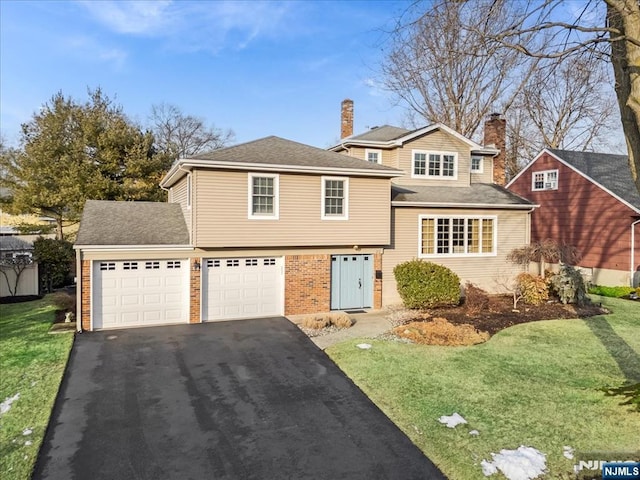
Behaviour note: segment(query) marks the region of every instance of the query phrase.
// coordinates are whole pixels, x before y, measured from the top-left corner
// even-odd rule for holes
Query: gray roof
[[[393,173],[398,172],[396,169],[329,151],[274,136],[264,138],[198,155],[191,156],[190,159],[258,164],[315,167],[331,169],[354,169]]]
[[[189,245],[189,235],[183,214],[179,204],[159,202],[135,202],[88,200],[85,205],[75,245]]]
[[[495,206],[530,207],[535,205],[531,202],[499,185],[480,183],[473,183],[468,187],[400,185],[392,185],[392,201],[397,202],[436,204],[472,205]]]
[[[616,195],[635,207],[640,209],[640,195],[632,179],[630,167],[628,161],[628,156],[622,155],[549,149],[549,151]]]
[[[33,244],[29,242],[15,236],[0,236],[0,250],[5,251],[28,250],[33,250]]]
[[[344,140],[378,141],[383,142],[394,140],[406,135],[412,131],[402,128],[388,125],[384,125],[379,127],[375,127],[364,133],[348,137],[348,138]]]

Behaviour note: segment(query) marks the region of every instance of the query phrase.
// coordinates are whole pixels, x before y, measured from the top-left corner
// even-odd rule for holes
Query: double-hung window
[[[471,159],[471,172],[474,173],[483,173],[483,158],[479,156],[472,156]]]
[[[558,169],[554,170],[549,170],[543,171],[533,172],[532,179],[532,191],[551,190],[557,190],[558,186]]]
[[[322,205],[321,218],[324,220],[348,220],[348,178],[342,177],[322,177],[322,197],[321,201]]]
[[[268,174],[255,174],[251,173],[248,177],[248,200],[249,210],[248,215],[250,219],[278,219],[279,213],[279,179],[278,175]]]
[[[368,162],[381,164],[382,162],[382,152],[381,150],[371,149],[366,149],[365,152],[366,159]]]
[[[496,217],[463,216],[457,217],[420,215],[419,220],[419,257],[449,256],[486,255],[496,255],[497,222]]]
[[[457,179],[457,154],[450,152],[433,152],[414,150],[412,152],[412,178],[432,178]]]

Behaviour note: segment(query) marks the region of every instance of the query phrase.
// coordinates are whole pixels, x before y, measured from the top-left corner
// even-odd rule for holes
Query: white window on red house
[[[532,191],[551,190],[557,190],[558,186],[558,169],[554,170],[550,170],[544,171],[534,172],[532,178]]]

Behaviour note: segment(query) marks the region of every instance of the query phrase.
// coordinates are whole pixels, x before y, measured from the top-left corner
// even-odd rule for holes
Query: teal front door
[[[331,310],[341,310],[363,308],[368,308],[372,306],[373,302],[373,256],[367,254],[363,255],[333,255],[331,259]]]

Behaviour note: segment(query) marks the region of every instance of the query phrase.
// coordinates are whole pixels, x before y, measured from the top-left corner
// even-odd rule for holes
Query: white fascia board
[[[191,251],[195,250],[195,247],[182,245],[75,245],[72,247],[76,250],[81,250],[87,252],[109,252],[132,251],[160,251],[164,250],[175,251]]]
[[[392,206],[397,207],[412,207],[435,208],[458,208],[462,209],[466,208],[475,209],[487,209],[532,210],[541,206],[536,204],[531,205],[515,204],[487,204],[465,203],[446,203],[424,202],[392,201]]]
[[[532,160],[516,174],[516,176],[504,187],[508,189],[525,171],[526,171],[545,153],[551,154],[554,158],[558,158],[556,156],[551,153],[548,149],[544,148],[539,154],[535,156],[533,160]]]
[[[313,166],[304,166],[280,164],[248,163],[202,160],[186,160],[181,164],[183,171],[193,168],[216,169],[225,168],[223,169],[246,171],[257,171],[283,173],[311,173],[344,176],[369,176],[389,178],[403,176],[404,172],[395,169],[391,170],[360,169],[348,168],[332,168]],[[170,179],[167,178],[164,184],[166,186]]]

